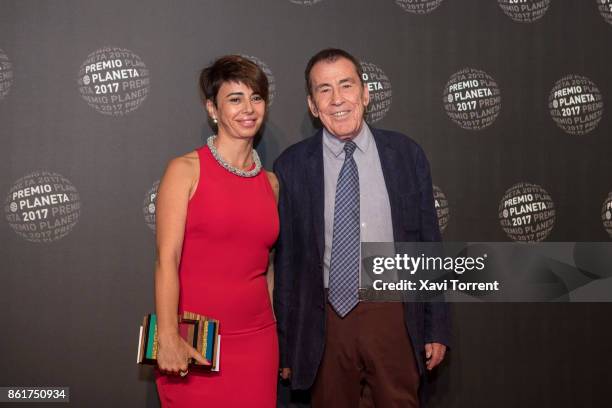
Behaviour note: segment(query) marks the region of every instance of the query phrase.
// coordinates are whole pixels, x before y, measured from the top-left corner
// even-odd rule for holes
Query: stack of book
[[[219,333],[219,321],[190,312],[185,311],[182,315],[179,315],[179,332],[181,336],[205,358],[207,364],[202,364],[191,358],[189,362],[190,366],[195,366],[213,371],[219,371],[220,336]],[[149,314],[144,317],[140,330],[138,348],[137,363],[142,364],[157,364],[158,341],[157,318],[156,314]]]

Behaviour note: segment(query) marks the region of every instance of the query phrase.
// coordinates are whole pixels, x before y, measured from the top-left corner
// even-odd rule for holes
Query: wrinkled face
[[[246,85],[240,82],[225,82],[220,87],[216,97],[216,106],[212,101],[208,100],[206,105],[210,118],[217,119],[218,133],[237,138],[251,138],[256,135],[264,119],[266,108],[266,104],[263,98]]]
[[[311,93],[308,97],[308,104],[311,112],[315,117],[319,118],[326,129],[333,135],[342,140],[349,140],[355,137],[361,129],[364,113],[369,101],[369,94],[368,89],[364,87],[352,62],[345,58],[339,58],[333,62],[324,60],[315,64],[310,72],[311,86]]]

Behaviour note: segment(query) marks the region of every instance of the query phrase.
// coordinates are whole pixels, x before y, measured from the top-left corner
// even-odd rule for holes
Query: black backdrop
[[[302,72],[308,57],[323,47],[336,46],[349,50],[364,63],[375,105],[367,117],[374,126],[402,131],[421,143],[430,158],[445,240],[488,241],[531,239],[554,241],[610,241],[612,121],[609,111],[612,88],[612,12],[609,0],[312,0],[105,1],[101,2],[6,0],[0,1],[0,190],[4,196],[4,222],[0,226],[0,323],[0,386],[70,385],[73,406],[159,406],[150,369],[135,366],[137,326],[142,315],[153,309],[154,190],[168,159],[197,148],[211,132],[197,95],[197,71],[221,54],[237,53],[252,57],[267,71],[275,90],[268,121],[258,148],[267,168],[284,148],[311,135],[315,128],[307,113]],[[612,342],[609,303],[592,304],[463,304],[454,306],[455,343],[447,361],[434,377],[433,407],[537,406],[546,407],[605,406],[611,382],[609,346]],[[532,212],[531,229],[504,214],[506,200],[532,193],[548,204],[545,212]],[[288,389],[280,387],[281,406],[289,404]],[[107,60],[115,67],[95,66]],[[298,406],[303,396],[293,396]]]

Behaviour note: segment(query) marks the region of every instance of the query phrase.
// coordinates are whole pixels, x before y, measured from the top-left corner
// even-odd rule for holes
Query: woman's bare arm
[[[198,358],[192,355],[191,351],[183,346],[178,330],[178,314],[179,282],[178,269],[180,262],[187,211],[187,207],[190,196],[195,190],[199,175],[199,164],[196,153],[193,152],[187,155],[173,159],[169,163],[160,184],[156,201],[156,215],[157,249],[155,272],[155,299],[158,322],[159,351],[158,364],[162,370],[175,373],[186,369],[186,362],[188,357]]]

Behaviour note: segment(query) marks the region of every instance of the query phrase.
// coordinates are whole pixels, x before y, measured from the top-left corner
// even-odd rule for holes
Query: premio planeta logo
[[[0,50],[0,100],[7,96],[10,90],[12,83],[13,78],[13,74],[12,65],[8,57],[1,48]]]
[[[146,98],[150,90],[150,76],[149,71],[140,57],[130,50],[116,47],[103,47],[91,53],[82,64],[78,74],[78,84],[81,95],[86,102],[97,111],[105,115],[118,116],[123,116],[137,109]]]
[[[549,108],[552,118],[558,126],[567,133],[574,135],[584,135],[596,128],[603,114],[604,105],[602,95],[596,85],[589,79],[580,75],[569,75],[556,82],[549,96]]]
[[[160,182],[158,179],[153,185],[147,192],[144,199],[143,204],[143,212],[145,223],[151,230],[155,232],[156,228],[156,199]]]
[[[255,56],[247,55],[242,54],[241,56],[250,60],[256,64],[263,71],[266,76],[268,80],[268,94],[269,94],[267,107],[270,107],[274,100],[276,92],[276,81],[274,76],[271,70],[267,64],[263,61]]]
[[[72,183],[60,174],[47,171],[36,171],[21,178],[14,183],[5,200],[5,217],[12,229],[21,237],[30,242],[50,242],[58,240],[67,235],[75,226],[79,220],[81,205],[78,192]]]
[[[612,239],[612,192],[610,192],[602,207],[602,220],[604,227]]]
[[[382,69],[372,63],[362,61],[360,64],[363,72],[363,78],[364,85],[369,89],[370,100],[366,112],[366,121],[371,124],[379,121],[385,116],[391,107],[392,99],[392,87],[389,79]]]
[[[555,220],[555,206],[548,192],[538,185],[523,182],[516,184],[508,189],[505,193],[499,205],[498,212],[500,224],[508,237],[515,241],[534,242],[542,241],[547,238],[554,226]]]
[[[429,13],[433,11],[438,7],[439,7],[443,0],[395,0],[396,4],[398,4],[403,9],[408,12],[416,14],[425,14]]]
[[[465,68],[451,76],[444,89],[443,96],[444,108],[450,119],[462,128],[468,130],[479,130],[490,126],[496,119],[501,109],[501,97],[499,87],[494,79],[484,71],[472,68]]]
[[[596,0],[600,13],[606,22],[612,25],[612,0]]]
[[[517,22],[528,23],[541,19],[547,11],[550,5],[550,0],[498,0],[499,5],[505,14],[513,20]]]
[[[450,217],[450,211],[448,203],[446,196],[443,192],[438,186],[434,185],[433,187],[434,203],[438,220],[439,228],[442,234],[447,227]]]
[[[305,6],[311,6],[316,4],[322,1],[323,0],[289,0],[291,3],[300,5]]]

